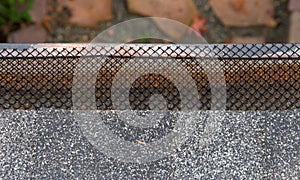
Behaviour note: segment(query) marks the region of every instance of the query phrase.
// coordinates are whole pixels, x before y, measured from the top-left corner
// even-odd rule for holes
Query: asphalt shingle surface
[[[14,111],[6,110],[0,112],[0,179],[30,178],[65,179],[82,178],[114,179],[135,178],[139,179],[150,178],[174,179],[183,178],[237,178],[274,179],[281,178],[298,179],[300,170],[299,149],[299,129],[300,111],[256,112],[252,111],[242,112],[226,111],[217,133],[207,142],[203,143],[203,129],[207,121],[209,111],[200,112],[196,118],[199,123],[195,126],[195,130],[185,143],[181,144],[173,154],[153,162],[138,164],[139,163],[122,162],[106,155],[95,147],[84,134],[72,111],[58,110],[28,111]],[[106,118],[111,114],[107,111]]]

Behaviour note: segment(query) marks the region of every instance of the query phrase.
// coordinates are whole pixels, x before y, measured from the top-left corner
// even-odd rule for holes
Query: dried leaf
[[[200,15],[196,15],[198,16],[195,16],[192,23],[190,27],[196,32],[198,36],[203,36],[201,35],[202,33],[207,31],[207,27],[205,25],[207,21],[207,18],[201,18]]]
[[[138,144],[142,145],[146,145],[146,142],[142,141],[138,141]]]

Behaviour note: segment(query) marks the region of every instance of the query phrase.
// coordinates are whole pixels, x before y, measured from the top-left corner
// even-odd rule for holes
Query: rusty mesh
[[[196,85],[198,96],[185,97],[197,102],[188,106],[193,106],[200,110],[211,110],[211,88],[226,87],[226,94],[219,93],[220,99],[226,96],[226,110],[290,110],[300,108],[300,45],[292,44],[283,44],[213,45],[180,45],[172,44],[168,45],[152,44],[126,44],[122,45],[106,44],[58,44],[18,45],[8,44],[0,46],[0,109],[38,109],[43,108],[66,109],[72,109],[72,90],[74,75],[74,70],[78,61],[92,61],[99,59],[104,62],[98,71],[95,86],[95,98],[97,109],[102,110],[114,110],[111,93],[112,84],[116,75],[126,64],[129,60],[136,59],[136,63],[141,63],[139,67],[151,67],[152,63],[162,62],[171,59],[185,68],[191,78],[184,77],[181,73],[182,68],[170,67],[171,71],[176,70],[177,77],[167,77],[160,74],[146,73],[135,79],[129,90],[130,110],[148,110],[152,108],[149,102],[153,95],[158,95],[164,99],[161,103],[169,110],[180,110],[183,102],[178,89],[172,79],[179,77],[185,81],[193,81]],[[212,83],[208,77],[208,73],[213,74],[221,69],[226,84],[218,84],[218,79]],[[84,73],[80,73],[82,84],[89,80]],[[90,66],[90,65],[80,67],[83,71],[88,73]],[[202,61],[206,65],[211,72],[207,72],[207,68],[203,68]],[[88,97],[76,97],[84,102]],[[129,71],[135,71],[135,66],[130,66]],[[210,61],[219,62],[211,65]],[[155,106],[160,107],[159,101]],[[187,91],[191,87],[186,87]]]

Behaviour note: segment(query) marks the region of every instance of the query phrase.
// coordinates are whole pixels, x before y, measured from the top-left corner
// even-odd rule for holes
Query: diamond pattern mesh
[[[226,110],[287,110],[300,108],[300,45],[289,44],[245,45],[182,45],[126,44],[122,45],[106,44],[81,45],[75,44],[46,44],[44,45],[18,45],[0,46],[0,109],[38,109],[43,108],[66,109],[72,109],[74,98],[79,99],[79,104],[82,109],[88,109],[90,98],[94,99],[96,108],[100,110],[127,109],[138,110],[165,109],[170,110],[192,109],[212,110],[212,101],[214,101],[214,108],[218,109],[222,108],[222,102],[217,101],[226,98]],[[83,92],[77,93],[73,90],[75,76],[81,82],[75,82],[84,86],[76,90]],[[94,93],[89,94],[90,87],[84,85],[93,83]],[[90,69],[96,69],[97,73],[90,75]],[[89,82],[94,78],[96,82]],[[226,87],[226,91],[221,90]]]

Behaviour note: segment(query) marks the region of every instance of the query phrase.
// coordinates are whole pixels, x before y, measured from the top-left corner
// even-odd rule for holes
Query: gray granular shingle
[[[146,164],[126,163],[108,157],[97,149],[82,133],[80,126],[74,117],[74,112],[61,110],[25,111],[12,111],[6,110],[0,112],[0,179],[26,178],[69,179],[75,178],[122,179],[135,178],[139,179],[152,178],[206,178],[214,179],[227,178],[240,178],[271,179],[282,178],[297,179],[299,175],[299,124],[300,114],[299,110],[278,112],[228,111],[224,113],[220,128],[216,134],[206,144],[202,143],[203,130],[209,113],[215,112],[203,111],[198,118],[199,122],[193,135],[170,156]]]

